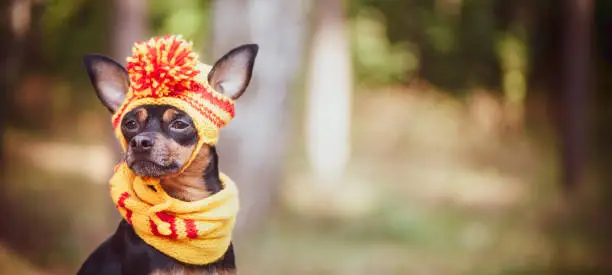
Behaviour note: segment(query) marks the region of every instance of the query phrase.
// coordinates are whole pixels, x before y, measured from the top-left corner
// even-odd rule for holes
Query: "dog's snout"
[[[141,152],[145,152],[149,151],[153,148],[154,142],[152,138],[144,135],[140,135],[136,136],[131,140],[130,145],[134,151]]]

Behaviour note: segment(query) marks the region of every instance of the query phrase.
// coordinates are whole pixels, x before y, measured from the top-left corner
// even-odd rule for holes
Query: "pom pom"
[[[134,97],[161,97],[178,95],[187,90],[195,90],[199,84],[195,81],[195,77],[199,74],[199,70],[195,67],[199,63],[197,54],[192,51],[192,44],[182,39],[181,35],[168,35],[164,37],[155,37],[145,42],[139,42],[135,44],[132,50],[132,57],[127,58],[127,70],[130,77],[130,89]]]

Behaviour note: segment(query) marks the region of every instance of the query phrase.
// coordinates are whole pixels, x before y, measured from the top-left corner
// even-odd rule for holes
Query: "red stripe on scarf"
[[[126,208],[125,204],[125,200],[130,197],[130,194],[126,192],[122,193],[117,203],[117,206],[123,208],[125,211],[126,209],[126,221],[130,224],[132,224],[132,219],[131,221],[132,215],[132,211]]]
[[[171,232],[170,235],[166,236],[162,235],[159,231],[157,226],[151,219],[150,222],[151,231],[155,236],[165,237],[173,239],[177,239],[179,237],[178,236],[175,223],[176,219],[174,216],[166,214],[165,212],[157,212],[156,214],[158,218],[162,221],[170,224],[170,228]]]
[[[194,220],[190,219],[186,219],[184,220],[186,229],[187,237],[191,239],[195,239],[198,237],[196,225]]]

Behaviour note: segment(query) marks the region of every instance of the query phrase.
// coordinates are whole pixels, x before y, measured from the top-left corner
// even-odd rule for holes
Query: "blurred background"
[[[242,207],[235,239],[240,274],[612,274],[612,187],[611,182],[612,138],[612,0],[229,0],[205,1],[193,0],[5,0],[0,2],[0,128],[2,141],[0,195],[0,274],[73,274],[91,251],[113,232],[120,218],[110,200],[107,182],[120,153],[111,129],[110,115],[98,101],[80,61],[84,53],[103,53],[124,64],[134,42],[156,35],[181,34],[192,41],[204,62],[211,63],[234,47],[247,42],[261,45],[251,86],[237,104],[237,118],[222,131],[220,144],[221,168],[240,185]]]

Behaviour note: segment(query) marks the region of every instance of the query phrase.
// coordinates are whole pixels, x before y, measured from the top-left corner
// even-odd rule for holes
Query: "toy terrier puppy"
[[[170,105],[156,105],[138,106],[124,115],[120,123],[120,128],[127,145],[124,158],[125,163],[137,176],[158,178],[165,192],[173,198],[187,202],[202,200],[219,192],[223,187],[220,180],[217,152],[214,145],[203,145],[189,166],[183,172],[181,169],[192,155],[200,138],[192,117],[185,112]],[[132,225],[123,218],[115,233],[98,247],[86,260],[78,272],[79,275],[86,275],[211,274],[236,274],[235,257],[231,243],[222,257],[214,262],[203,265],[187,264],[170,257],[143,241],[135,232]],[[232,99],[238,99],[246,89],[250,81],[258,46],[254,44],[246,44],[231,50],[214,64],[207,77],[208,83],[216,91]],[[84,64],[97,95],[105,107],[113,113],[117,112],[126,99],[126,95],[131,84],[126,68],[108,57],[93,54],[84,56]]]

